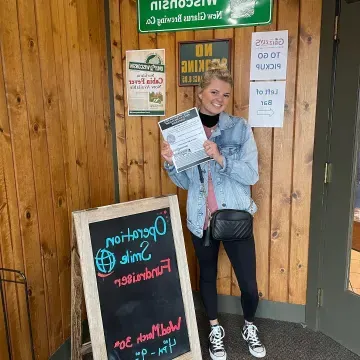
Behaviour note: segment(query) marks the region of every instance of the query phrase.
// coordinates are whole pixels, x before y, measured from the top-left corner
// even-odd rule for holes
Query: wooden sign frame
[[[81,343],[81,317],[82,287],[83,285],[90,333],[93,356],[94,360],[108,360],[97,284],[93,253],[90,235],[89,224],[107,220],[170,207],[170,212],[172,229],[183,301],[190,347],[191,351],[173,359],[176,360],[198,360],[202,359],[192,292],[182,229],[178,200],[176,195],[164,196],[166,197],[151,198],[116,204],[88,210],[73,212],[73,233],[72,270],[72,305],[71,320],[72,332],[71,336],[72,342],[72,360],[78,360],[82,358]]]

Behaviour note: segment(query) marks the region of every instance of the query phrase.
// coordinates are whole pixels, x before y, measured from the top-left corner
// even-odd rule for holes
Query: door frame
[[[322,235],[323,222],[325,214],[323,203],[326,187],[324,183],[325,165],[328,160],[329,153],[328,144],[328,126],[329,120],[328,111],[331,106],[331,100],[330,96],[331,92],[333,72],[333,55],[336,0],[323,0],[320,39],[318,82],[316,113],[313,164],[311,198],[309,242],[308,271],[307,285],[306,312],[305,317],[307,326],[314,330],[319,330],[319,301],[321,304],[321,294],[318,290],[322,288],[322,257],[324,245],[324,239]]]

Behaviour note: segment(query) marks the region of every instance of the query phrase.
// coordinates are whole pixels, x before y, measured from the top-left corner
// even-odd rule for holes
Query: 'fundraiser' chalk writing
[[[153,279],[155,278],[163,275],[165,270],[167,270],[170,274],[171,270],[170,258],[166,258],[168,259],[161,260],[160,263],[164,263],[164,265],[161,265],[149,270],[146,266],[144,270],[145,271],[138,273],[133,272],[132,274],[125,275],[118,279],[114,280],[114,284],[119,286],[119,287],[128,285],[147,280]]]

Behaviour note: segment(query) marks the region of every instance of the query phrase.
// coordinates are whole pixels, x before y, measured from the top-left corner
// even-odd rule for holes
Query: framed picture
[[[178,53],[179,59],[178,63],[179,67],[178,72],[179,76],[178,83],[179,86],[197,86],[202,79],[202,75],[207,69],[210,61],[217,59],[222,63],[226,65],[230,72],[231,70],[231,45],[232,47],[231,39],[213,39],[211,40],[179,42],[179,49]]]

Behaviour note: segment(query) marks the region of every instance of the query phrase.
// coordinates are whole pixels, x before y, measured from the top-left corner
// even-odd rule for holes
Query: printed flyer
[[[166,94],[165,75],[165,49],[151,49],[149,50],[134,50],[126,51],[127,87],[128,116],[165,116],[165,98]]]

